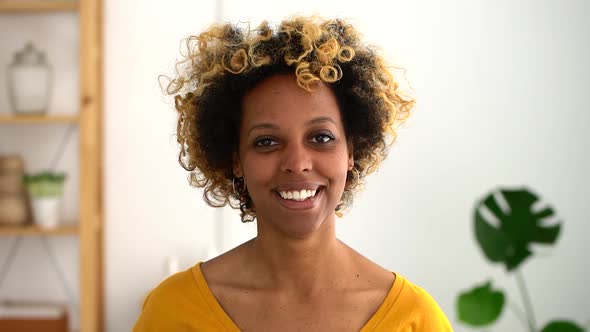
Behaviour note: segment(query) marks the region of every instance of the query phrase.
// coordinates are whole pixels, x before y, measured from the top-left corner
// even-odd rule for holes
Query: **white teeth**
[[[279,194],[283,199],[287,199],[299,201],[302,201],[310,197],[314,197],[317,191],[317,189],[312,190],[308,190],[302,189],[304,190],[296,191],[280,191]]]

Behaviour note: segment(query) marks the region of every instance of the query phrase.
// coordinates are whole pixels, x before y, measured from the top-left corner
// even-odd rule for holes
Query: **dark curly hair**
[[[326,83],[336,95],[341,112],[346,137],[353,145],[354,169],[348,173],[344,192],[336,213],[351,204],[353,195],[363,178],[377,169],[396,137],[396,129],[408,116],[415,103],[411,95],[400,89],[399,81],[394,77],[374,47],[364,44],[355,28],[344,20],[313,17],[295,17],[283,21],[274,30],[265,21],[255,29],[245,28],[230,24],[215,24],[197,36],[191,36],[186,39],[187,52],[176,66],[176,77],[167,77],[166,94],[174,96],[175,108],[178,113],[177,140],[180,145],[179,162],[188,172],[191,185],[204,189],[204,199],[210,206],[219,207],[228,204],[241,210],[242,222],[252,221],[256,218],[254,206],[247,192],[236,190],[232,171],[233,157],[238,148],[243,95],[264,79],[279,74],[294,74],[300,87],[309,91],[320,82]]]

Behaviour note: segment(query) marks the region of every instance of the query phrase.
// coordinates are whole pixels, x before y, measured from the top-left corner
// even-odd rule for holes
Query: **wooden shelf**
[[[79,116],[76,114],[69,115],[67,114],[56,114],[34,115],[8,115],[0,114],[0,124],[19,124],[42,123],[77,123],[79,120]]]
[[[16,235],[25,236],[33,236],[46,235],[50,236],[65,235],[78,235],[79,231],[79,227],[76,225],[67,225],[61,226],[54,228],[48,229],[44,229],[37,226],[32,225],[22,226],[8,226],[0,225],[0,236],[12,236]]]
[[[77,1],[57,1],[47,0],[27,1],[5,0],[0,0],[0,13],[6,12],[19,13],[51,12],[70,11],[77,11],[79,7]]]
[[[0,131],[4,131],[8,126],[20,126],[57,125],[77,129],[79,149],[78,157],[79,183],[79,219],[77,224],[49,230],[34,226],[18,227],[0,226],[0,242],[3,235],[7,238],[24,236],[37,237],[44,240],[48,237],[69,236],[79,240],[79,299],[71,305],[79,304],[75,315],[79,322],[76,330],[86,332],[105,332],[104,314],[103,245],[103,164],[102,145],[104,133],[103,124],[103,39],[103,0],[0,0],[0,20],[11,15],[17,20],[22,15],[26,20],[29,14],[41,17],[47,15],[74,15],[78,17],[79,41],[77,49],[71,49],[79,55],[79,88],[72,92],[79,93],[79,112],[73,115],[59,114],[47,114],[34,116],[14,115],[10,109],[0,109]],[[28,31],[10,31],[17,36],[25,37]],[[18,135],[17,131],[10,138]]]

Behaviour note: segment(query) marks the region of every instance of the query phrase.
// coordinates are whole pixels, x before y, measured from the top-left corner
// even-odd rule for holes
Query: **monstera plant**
[[[572,321],[566,320],[554,320],[547,323],[539,330],[536,324],[532,306],[525,282],[519,268],[527,259],[533,256],[530,245],[535,244],[554,245],[557,240],[562,226],[560,222],[547,225],[546,219],[554,215],[554,210],[549,206],[545,206],[540,209],[532,207],[540,201],[538,196],[526,188],[516,190],[500,189],[488,193],[483,199],[476,203],[473,216],[475,236],[484,255],[490,262],[504,265],[508,272],[515,275],[524,306],[524,311],[516,310],[518,317],[530,332],[585,332],[584,328]],[[497,320],[506,306],[507,296],[502,290],[493,288],[491,281],[486,281],[458,295],[457,302],[458,317],[461,322],[474,327],[488,326]]]

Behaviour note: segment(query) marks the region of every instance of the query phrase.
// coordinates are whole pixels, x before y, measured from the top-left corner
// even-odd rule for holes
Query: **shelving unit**
[[[56,228],[46,229],[40,228],[34,225],[26,225],[28,226],[20,227],[8,226],[0,227],[0,236],[59,236],[68,235],[77,236],[79,233],[79,227],[75,225],[60,226]]]
[[[69,11],[75,11],[79,9],[78,2],[74,1],[44,1],[40,0],[36,1],[6,1],[2,0],[0,3],[0,12],[15,12],[32,13],[36,12]]]
[[[0,126],[36,124],[73,124],[78,126],[79,136],[79,221],[77,225],[60,226],[54,229],[42,229],[36,226],[14,227],[0,226],[0,236],[5,237],[12,236],[17,238],[27,236],[44,238],[58,236],[79,236],[80,296],[79,300],[80,323],[79,330],[83,332],[96,332],[104,330],[103,313],[102,221],[103,217],[102,190],[102,35],[101,27],[102,21],[102,0],[56,1],[44,1],[0,0],[0,16],[6,14],[29,14],[48,15],[61,12],[71,12],[79,16],[79,49],[71,52],[79,52],[80,80],[79,113],[74,115],[53,114],[24,116],[0,115]]]
[[[49,115],[28,115],[24,116],[20,115],[19,116],[11,115],[0,115],[0,124],[19,124],[36,123],[40,124],[45,123],[61,123],[65,124],[70,123],[75,123],[79,122],[79,115]]]

